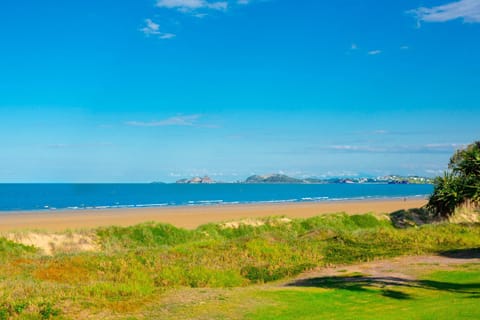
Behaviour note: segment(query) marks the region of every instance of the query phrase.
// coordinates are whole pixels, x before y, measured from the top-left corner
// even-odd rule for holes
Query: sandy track
[[[293,286],[308,287],[323,282],[325,278],[331,277],[336,278],[340,281],[355,282],[376,282],[386,284],[401,284],[410,282],[416,280],[424,274],[431,272],[432,269],[441,270],[446,270],[453,269],[457,266],[467,264],[480,264],[480,249],[473,249],[469,250],[460,250],[456,252],[447,253],[440,255],[408,256],[376,261],[361,263],[345,266],[327,267],[308,272],[302,274],[293,281],[288,282],[285,286]]]

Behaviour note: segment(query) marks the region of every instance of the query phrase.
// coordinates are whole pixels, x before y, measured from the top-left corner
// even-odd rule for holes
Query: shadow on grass
[[[461,284],[435,281],[429,280],[413,280],[396,277],[370,277],[359,275],[354,276],[345,276],[323,277],[310,278],[306,279],[301,279],[288,284],[286,286],[297,287],[312,287],[330,289],[339,289],[353,291],[368,291],[375,288],[380,288],[383,296],[388,297],[393,299],[404,300],[412,299],[411,295],[397,290],[393,290],[392,288],[398,289],[402,287],[417,288],[439,291],[467,294],[471,297],[477,297],[480,293],[480,283]]]
[[[408,300],[412,299],[411,295],[408,294],[400,291],[397,291],[389,289],[386,289],[382,291],[382,294],[383,296],[399,300]]]
[[[472,248],[470,249],[453,250],[441,252],[438,255],[450,258],[461,259],[475,259],[480,258],[480,248]]]
[[[390,213],[390,217],[393,225],[397,228],[403,229],[416,226],[419,226],[431,223],[437,220],[435,218],[427,209],[423,207],[424,208],[414,208],[406,210],[400,210]]]

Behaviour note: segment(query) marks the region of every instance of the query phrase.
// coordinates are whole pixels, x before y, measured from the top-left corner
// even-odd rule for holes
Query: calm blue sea
[[[409,197],[424,197],[430,194],[434,188],[430,185],[399,185],[377,184],[229,184],[195,185],[171,184],[0,184],[0,211],[43,210],[109,208],[134,207],[174,206],[185,205],[204,205],[246,203],[281,202],[336,201],[341,200],[398,198]]]

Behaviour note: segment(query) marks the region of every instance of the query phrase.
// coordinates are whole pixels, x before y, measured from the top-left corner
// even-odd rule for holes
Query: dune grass
[[[104,318],[115,318],[120,315],[130,315],[134,317],[144,314],[153,301],[159,301],[165,293],[185,288],[236,288],[265,283],[294,276],[306,270],[321,266],[352,263],[396,256],[432,253],[448,250],[480,247],[480,225],[437,224],[401,230],[393,227],[389,219],[368,214],[358,215],[334,214],[305,219],[287,220],[279,218],[263,219],[259,225],[239,224],[235,229],[223,224],[208,224],[193,230],[186,230],[163,224],[147,223],[130,227],[117,227],[99,228],[94,233],[100,250],[94,252],[58,253],[52,256],[45,256],[38,250],[0,238],[0,319],[19,317],[33,319],[93,317]],[[295,298],[296,293],[278,293],[268,299],[283,301]],[[302,296],[308,301],[310,293],[298,293],[298,299]],[[312,304],[318,293],[313,292],[311,298]]]

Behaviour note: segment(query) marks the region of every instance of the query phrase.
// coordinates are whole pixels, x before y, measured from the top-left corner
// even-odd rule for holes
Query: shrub
[[[466,203],[476,206],[480,206],[480,140],[463,149],[456,151],[450,160],[449,166],[449,170],[445,172],[443,177],[437,177],[434,182],[434,190],[429,200],[427,208],[433,211],[437,216],[446,218],[452,215],[457,207]]]
[[[168,224],[150,223],[146,223],[129,227],[111,227],[98,229],[97,234],[100,240],[101,245],[105,248],[116,249],[147,247],[149,248],[162,246],[173,245],[184,243],[192,239],[193,235],[190,231],[178,228]]]

